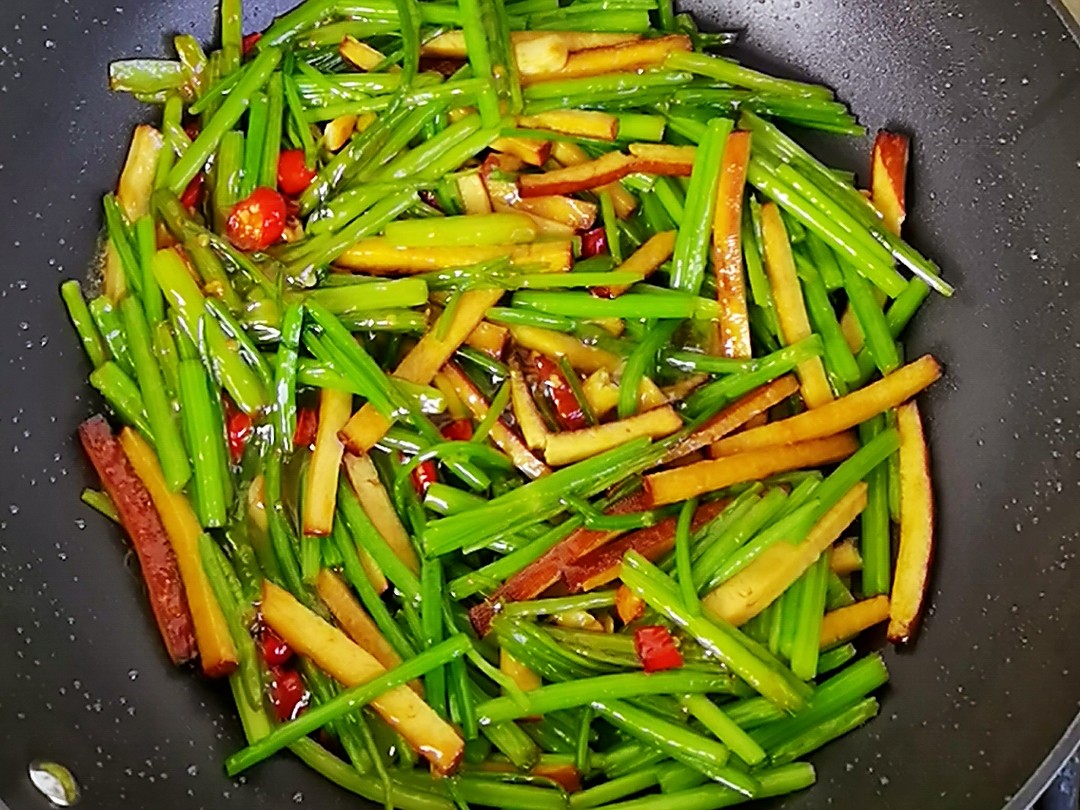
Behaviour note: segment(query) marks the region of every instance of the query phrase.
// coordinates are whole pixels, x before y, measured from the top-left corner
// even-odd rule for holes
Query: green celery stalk
[[[281,332],[281,341],[278,348],[273,389],[275,402],[273,420],[276,444],[285,452],[291,452],[297,422],[296,407],[296,392],[299,343],[304,321],[304,310],[302,305],[294,304],[289,306],[284,315]]]
[[[891,255],[875,242],[867,230],[856,223],[837,206],[818,194],[813,202],[779,175],[781,171],[790,167],[776,165],[767,155],[755,154],[750,160],[747,181],[766,196],[773,200],[807,228],[814,231],[842,256],[858,266],[859,271],[887,294],[897,296],[904,288],[904,281],[895,268]],[[813,190],[808,183],[800,183],[803,190]],[[827,211],[821,208],[821,204],[828,205]]]
[[[719,306],[716,301],[685,293],[663,294],[633,290],[614,299],[598,298],[586,292],[542,292],[524,291],[516,293],[511,300],[513,306],[574,318],[684,319],[688,318],[715,320],[719,318]]]
[[[698,498],[689,498],[681,507],[677,521],[676,530],[676,549],[675,549],[678,579],[684,605],[688,612],[693,615],[698,615],[701,611],[701,607],[694,581],[691,548],[691,522],[698,505]]]
[[[421,566],[420,589],[421,596],[420,601],[422,643],[425,649],[436,647],[443,639],[444,634],[442,593],[444,586],[443,566],[439,559],[429,559],[422,562]],[[447,674],[444,667],[434,667],[424,675],[425,700],[441,717],[447,718]]]
[[[242,0],[221,0],[220,9],[220,30],[222,49],[224,56],[223,69],[226,73],[231,72],[239,68],[242,56],[243,22]]]
[[[123,370],[114,361],[106,361],[92,372],[89,378],[91,385],[101,394],[123,422],[133,427],[152,444],[154,444],[153,432],[149,423],[144,403],[139,388]]]
[[[826,652],[821,653],[819,657],[818,668],[818,676],[826,673],[831,672],[846,664],[856,656],[857,652],[854,644],[849,643],[834,648]]]
[[[185,83],[191,94],[196,98],[200,97],[205,90],[208,61],[207,56],[201,45],[195,37],[187,34],[174,36],[174,46],[185,73]]]
[[[135,370],[128,345],[128,340],[121,321],[118,310],[107,296],[102,295],[91,300],[88,306],[92,318],[112,358],[128,376],[135,377]]]
[[[275,20],[255,46],[258,51],[287,43],[307,29],[315,27],[335,10],[336,0],[307,0]]]
[[[841,266],[845,289],[850,304],[864,336],[865,346],[878,369],[884,374],[894,371],[902,364],[896,342],[891,335],[885,315],[867,280],[849,262],[843,261]]]
[[[107,362],[109,358],[108,350],[94,321],[78,281],[70,279],[61,284],[60,291],[69,315],[92,367],[97,369]]]
[[[820,336],[813,335],[801,341],[754,361],[757,367],[744,374],[733,374],[702,386],[685,400],[686,412],[693,417],[713,413],[752,390],[768,382],[794,370],[796,366],[808,359],[822,354],[823,346]]]
[[[384,236],[391,244],[407,247],[443,246],[499,245],[532,241],[535,237],[535,230],[530,221],[520,215],[511,213],[495,213],[481,216],[462,216],[433,219],[419,219],[405,220],[389,223],[384,230]]]
[[[235,204],[241,200],[240,194],[243,178],[245,138],[243,133],[235,130],[224,134],[217,149],[212,176],[211,198],[215,227],[218,232],[225,232],[228,220]]]
[[[522,325],[529,326],[567,333],[574,331],[576,324],[574,320],[567,317],[505,307],[493,307],[487,311],[487,320],[496,323],[511,325]]]
[[[722,84],[791,96],[810,98],[833,99],[833,93],[828,87],[775,78],[742,66],[732,60],[700,53],[686,52],[674,52],[668,56],[664,66],[670,69],[689,71],[712,79]]]
[[[263,162],[267,147],[271,103],[268,94],[259,92],[252,97],[249,107],[241,183],[238,195],[238,199],[245,199],[250,196],[259,183]]]
[[[131,59],[114,61],[109,66],[109,89],[114,92],[126,92],[139,95],[153,96],[159,93],[178,90],[184,85],[186,78],[183,66],[179,61],[152,59]]]
[[[808,754],[869,721],[877,715],[880,707],[877,699],[869,698],[838,713],[802,735],[771,750],[770,761],[778,765],[783,765]]]
[[[889,593],[892,585],[891,566],[891,533],[888,498],[889,472],[887,465],[878,465],[867,474],[867,506],[860,519],[860,551],[863,558],[863,567],[861,575],[862,591],[866,597]],[[886,429],[885,415],[880,415],[859,426],[860,439],[865,445]]]
[[[343,570],[346,578],[356,591],[360,599],[379,629],[402,658],[407,659],[414,657],[416,652],[413,644],[391,615],[387,606],[368,579],[361,564],[358,552],[359,544],[344,527],[342,520],[336,520],[331,532],[331,536],[338,548],[344,562]],[[417,581],[417,593],[420,588]]]
[[[152,326],[161,322],[164,318],[164,303],[160,289],[153,275],[151,263],[156,250],[156,236],[155,223],[152,216],[146,215],[135,222],[133,228],[134,244],[141,273],[142,288],[141,293],[148,322]]]
[[[826,287],[830,292],[840,289],[843,285],[843,276],[835,254],[813,231],[807,231],[806,245],[809,252],[810,260],[819,272]]]
[[[369,553],[386,576],[408,601],[416,601],[420,599],[421,584],[415,573],[403,562],[397,556],[384,539],[361,506],[348,483],[342,479],[339,483],[338,498],[337,502],[342,524],[358,548],[362,548]]]
[[[659,142],[663,140],[666,126],[666,120],[664,116],[639,113],[621,113],[616,115],[618,122],[617,140],[640,142]]]
[[[709,122],[705,135],[697,149],[687,197],[685,213],[679,228],[674,249],[670,286],[688,293],[697,294],[703,282],[707,260],[714,212],[716,204],[716,191],[727,137],[733,126],[733,120],[716,117]]]
[[[457,634],[372,680],[341,692],[332,699],[309,710],[295,719],[280,726],[260,741],[228,757],[226,761],[226,772],[234,776],[329,723],[359,709],[384,694],[441,667],[465,654],[472,646],[466,635]]]
[[[283,90],[285,105],[296,131],[308,165],[314,164],[317,154],[317,145],[312,134],[311,126],[300,101],[294,80],[291,74],[290,66],[293,64],[290,58],[286,57],[286,67],[282,73]]]
[[[161,368],[167,393],[172,400],[177,400],[179,391],[178,368],[180,359],[177,344],[173,336],[169,323],[161,321],[152,328],[152,350]]]
[[[83,502],[105,517],[113,521],[115,524],[120,525],[120,517],[113,502],[107,493],[103,491],[87,488],[82,491],[80,498]]]
[[[754,132],[755,145],[764,153],[768,152],[801,171],[809,174],[812,181],[842,209],[841,213],[854,217],[880,245],[886,247],[891,255],[904,264],[930,287],[946,297],[952,295],[953,287],[941,279],[939,269],[900,238],[883,227],[880,214],[866,198],[853,187],[848,185],[772,124],[745,110],[740,118],[740,127]],[[899,294],[899,290],[894,290],[892,296]],[[890,291],[878,284],[885,292]]]
[[[178,371],[180,410],[184,432],[193,467],[195,508],[203,527],[221,527],[227,522],[228,508],[224,476],[226,451],[224,443],[224,436],[217,431],[213,409],[221,406],[212,399],[207,375],[199,360],[181,360]]]
[[[885,315],[890,335],[894,339],[898,338],[929,293],[929,287],[920,279],[910,279],[904,290],[892,303]],[[857,356],[860,372],[859,386],[863,385],[870,379],[876,366],[876,362],[868,347],[864,346]]]
[[[184,113],[184,103],[182,97],[178,94],[171,94],[166,101],[163,112],[162,121],[162,129],[165,139],[162,151],[159,156],[155,174],[154,188],[158,189],[164,187],[167,181],[168,174],[171,170],[177,157],[178,150],[182,150],[181,145],[173,141],[173,136],[169,134],[182,131],[181,127]]]
[[[226,388],[236,405],[247,414],[255,415],[263,411],[269,404],[268,394],[260,378],[235,347],[230,344],[217,320],[207,315],[202,318],[202,334],[205,341],[206,355],[221,385]]]
[[[760,726],[752,730],[751,735],[765,750],[770,751],[786,742],[800,736],[837,712],[861,700],[888,681],[888,673],[880,654],[871,654],[857,661],[831,677],[817,687],[805,708],[793,714]]]
[[[624,419],[634,415],[638,409],[638,392],[642,379],[649,374],[655,366],[657,353],[670,342],[681,323],[678,319],[661,322],[652,327],[627,359],[622,372],[617,410],[618,418]]]
[[[222,261],[211,247],[204,245],[200,239],[196,237],[184,240],[184,249],[203,282],[203,287],[218,297],[232,313],[238,313],[243,308],[243,303]]]
[[[725,687],[727,678],[709,673],[681,669],[649,674],[639,672],[604,675],[561,683],[548,684],[526,693],[528,703],[523,707],[507,696],[492,698],[477,706],[479,721],[482,725],[520,719],[588,705],[600,695],[607,699],[635,698],[646,695],[703,694]]]
[[[794,252],[799,279],[802,284],[808,315],[815,332],[821,335],[823,343],[823,360],[840,394],[846,393],[848,386],[859,380],[859,366],[844,337],[827,289],[822,277],[815,266],[805,259],[800,249]]]
[[[594,457],[563,468],[548,476],[531,482],[491,500],[488,505],[466,513],[440,519],[429,524],[424,537],[424,544],[429,553],[442,553],[550,518],[564,509],[561,499],[569,492],[587,497],[648,466],[663,453],[662,445],[653,446],[646,440],[636,440]]]
[[[128,296],[120,304],[121,317],[130,342],[131,357],[134,363],[138,382],[146,408],[148,422],[155,438],[155,446],[166,482],[173,491],[181,489],[190,478],[191,470],[186,451],[164,385],[160,368],[151,351],[151,334],[138,298]]]
[[[683,607],[681,597],[675,585],[657,568],[632,550],[623,558],[622,581],[652,608],[682,628],[757,691],[783,708],[795,711],[806,704],[805,687],[779,662],[762,657],[768,654],[733,627],[705,615],[693,615]]]
[[[806,574],[797,616],[794,637],[792,642],[790,658],[792,671],[803,680],[810,680],[816,676],[818,669],[822,618],[824,614],[829,572],[829,554],[822,554]]]
[[[703,694],[688,695],[680,696],[681,704],[722,743],[749,765],[757,765],[766,759],[766,752],[737,724],[719,707]]]
[[[779,336],[779,326],[772,295],[771,287],[764,269],[760,213],[761,206],[754,194],[749,194],[743,212],[741,239],[751,297],[754,303],[763,313],[769,332],[775,336]]]
[[[260,163],[260,168],[256,185],[272,188],[276,188],[281,145],[284,129],[285,98],[283,76],[279,73],[274,73],[267,82],[266,91],[268,101],[266,131]]]
[[[237,123],[245,111],[251,96],[265,85],[281,60],[281,52],[272,46],[262,49],[202,131],[195,141],[173,168],[168,177],[168,188],[175,194],[180,194],[206,163],[219,145],[222,139]]]
[[[111,244],[119,257],[129,287],[141,296],[142,288],[142,274],[137,253],[129,232],[129,226],[114,194],[107,194],[103,201],[105,220],[106,234]]]
[[[661,719],[632,705],[605,697],[601,700],[594,700],[592,704],[597,713],[621,730],[659,747],[673,758],[698,769],[705,773],[713,780],[747,797],[755,797],[760,785],[755,778],[748,774],[726,765],[729,753],[726,746],[697,734],[685,726]]]
[[[598,195],[600,204],[601,220],[605,232],[609,253],[617,266],[623,263],[623,252],[620,234],[619,222],[615,212],[613,200],[610,192],[603,190]]]

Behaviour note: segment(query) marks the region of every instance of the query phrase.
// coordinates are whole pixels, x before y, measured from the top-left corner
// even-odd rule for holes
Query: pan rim
[[[1060,19],[1064,27],[1078,45],[1080,45],[1080,17],[1077,16],[1077,11],[1073,11],[1065,0],[1047,0],[1047,2]]]
[[[1005,804],[1002,810],[1028,810],[1045,792],[1070,758],[1080,750],[1080,711],[1078,711],[1069,724],[1058,741],[1027,780]],[[1080,20],[1063,0],[1046,0],[1076,44],[1080,47]]]
[[[1016,774],[1012,795],[1000,793],[989,804],[1008,810],[1023,810],[1051,785],[1060,768],[1080,745],[1080,713],[1070,716],[1067,708],[1056,720],[1061,724],[1058,741],[1053,740],[1052,734],[1044,741],[1052,743],[1050,749],[1041,748],[1045,756],[1028,763],[1029,770]],[[1062,0],[1045,0],[1061,21],[1061,25],[1080,45],[1080,23],[1070,15]],[[0,810],[6,810],[2,800],[0,800]],[[1048,27],[1053,30],[1053,19]]]
[[[1058,742],[1043,760],[1028,779],[1004,805],[1003,810],[1027,810],[1046,790],[1070,757],[1080,749],[1080,711],[1078,711]]]

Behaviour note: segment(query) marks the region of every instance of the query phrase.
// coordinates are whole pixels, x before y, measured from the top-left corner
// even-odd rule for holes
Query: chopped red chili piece
[[[297,422],[293,440],[294,448],[309,447],[315,443],[318,429],[318,414],[316,409],[311,407],[300,407],[297,412]]]
[[[639,627],[635,632],[634,637],[635,652],[645,672],[653,672],[682,667],[683,659],[673,636],[664,626],[654,626]]]
[[[287,217],[286,201],[278,191],[265,187],[259,187],[250,196],[235,205],[227,221],[227,234],[230,241],[238,248],[244,251],[253,251],[264,250],[280,240],[285,228]]]
[[[294,655],[292,648],[271,629],[265,627],[261,636],[261,652],[266,663],[272,667],[280,667],[287,663]]]
[[[581,239],[581,257],[585,258],[608,253],[607,235],[606,230],[602,227],[597,227],[582,234]]]
[[[565,430],[578,430],[586,427],[588,423],[584,413],[568,382],[562,372],[552,360],[544,355],[536,354],[533,361],[540,388],[552,404],[561,428]]]
[[[423,462],[414,469],[411,474],[411,478],[413,486],[417,493],[423,498],[430,486],[438,481],[438,477],[436,463],[432,460],[428,460]]]
[[[199,172],[188,184],[181,196],[181,203],[190,211],[194,211],[202,202],[205,185],[205,176],[203,172]]]
[[[444,426],[441,432],[444,438],[453,441],[467,441],[471,440],[474,434],[474,430],[472,421],[468,419],[458,419]]]
[[[317,175],[315,171],[307,166],[305,152],[299,149],[281,151],[278,164],[278,188],[284,194],[295,197],[303,193],[311,184]]]
[[[261,39],[263,35],[261,32],[254,32],[244,36],[242,39],[242,53],[244,57],[247,57]]]
[[[294,719],[302,713],[307,706],[310,697],[298,672],[294,670],[286,670],[278,668],[272,670],[273,680],[270,686],[270,698],[278,720],[282,722]]]
[[[242,460],[247,444],[253,433],[254,428],[253,421],[250,416],[239,410],[231,400],[226,398],[224,402],[226,417],[226,429],[230,456],[233,462],[237,464]]]

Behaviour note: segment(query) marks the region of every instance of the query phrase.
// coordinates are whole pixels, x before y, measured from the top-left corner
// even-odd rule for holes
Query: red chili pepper
[[[182,194],[180,199],[182,204],[190,211],[194,211],[202,202],[205,183],[205,173],[199,172],[189,183],[185,190]]]
[[[294,448],[309,447],[315,443],[318,429],[318,414],[315,408],[307,407],[300,407],[297,412],[297,422],[293,440]]]
[[[434,460],[429,460],[423,462],[414,469],[411,474],[412,484],[418,495],[424,496],[430,486],[438,481],[438,477],[436,464]]]
[[[597,227],[582,234],[581,239],[581,258],[589,258],[596,255],[608,253],[607,235],[606,230],[602,227]]]
[[[193,119],[184,125],[184,130],[188,137],[193,141],[201,134],[201,122],[197,119]]]
[[[311,184],[318,174],[307,166],[304,150],[296,149],[281,152],[278,165],[278,187],[281,192],[289,196],[297,196],[304,192]]]
[[[242,54],[245,58],[249,55],[255,46],[261,39],[263,35],[261,32],[255,32],[245,35],[242,39]]]
[[[144,579],[154,615],[170,656],[174,663],[181,664],[196,657],[198,653],[193,622],[174,550],[149,493],[139,478],[105,418],[99,415],[88,420],[79,427],[79,438],[90,460],[117,509],[121,522],[132,541]]]
[[[441,432],[444,438],[453,441],[468,441],[472,439],[474,434],[473,422],[469,419],[460,419],[452,422],[443,427]]]
[[[294,719],[302,713],[307,706],[310,698],[299,674],[294,670],[286,670],[277,668],[272,670],[273,680],[270,686],[270,698],[278,720],[282,722]]]
[[[670,632],[664,626],[645,626],[636,630],[634,636],[635,652],[645,672],[653,672],[682,667],[683,659],[674,639]]]
[[[276,190],[261,186],[248,197],[235,205],[227,221],[227,236],[236,247],[244,251],[264,250],[281,239],[286,224],[287,212],[285,200]]]
[[[433,459],[423,462],[414,469],[411,475],[413,487],[420,497],[424,497],[429,487],[438,481],[437,465]],[[474,435],[472,420],[466,419],[459,419],[444,426],[441,431],[441,435],[449,441],[469,441]]]
[[[239,410],[231,400],[226,398],[224,402],[226,417],[226,427],[229,450],[233,463],[238,464],[242,460],[247,444],[253,433],[254,427],[252,418],[247,414]]]
[[[563,373],[554,362],[544,355],[535,354],[534,364],[540,386],[551,401],[561,428],[565,430],[576,430],[585,428],[588,423],[584,413]]]
[[[272,629],[264,628],[261,637],[261,650],[264,661],[271,667],[281,667],[293,657],[293,651],[289,644],[282,639]]]

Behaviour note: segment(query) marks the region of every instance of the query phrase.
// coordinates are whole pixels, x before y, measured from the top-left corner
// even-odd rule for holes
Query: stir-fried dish
[[[61,290],[109,416],[90,417],[78,434],[102,485],[83,499],[123,528],[138,557],[152,611],[171,661],[229,681],[247,744],[224,763],[234,776],[287,749],[330,780],[376,804],[413,810],[465,808],[715,808],[804,789],[816,780],[806,755],[876,716],[887,672],[880,653],[857,654],[853,639],[881,624],[894,644],[912,639],[923,607],[933,542],[933,508],[924,429],[914,397],[942,375],[933,357],[906,357],[898,338],[931,290],[951,294],[932,263],[902,239],[908,138],[879,132],[865,191],[853,174],[822,164],[790,136],[799,129],[857,137],[864,129],[828,88],[762,74],[721,55],[734,36],[703,32],[664,0],[311,0],[245,37],[239,0],[221,0],[219,48],[176,36],[176,59],[136,59],[111,65],[111,86],[158,108],[160,124],[137,126],[116,192],[105,196],[103,258],[88,301],[74,279]]]

